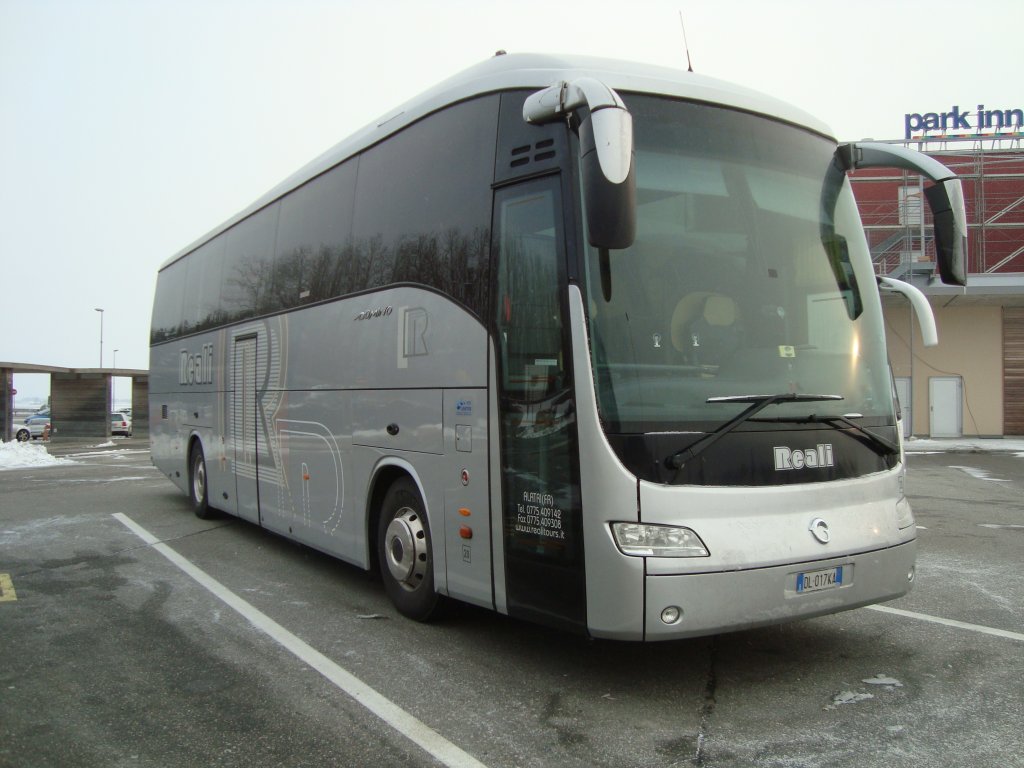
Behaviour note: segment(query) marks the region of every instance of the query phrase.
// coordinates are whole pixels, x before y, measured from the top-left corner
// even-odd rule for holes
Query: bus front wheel
[[[433,567],[430,532],[422,501],[416,485],[409,478],[404,478],[391,485],[384,498],[378,525],[377,551],[381,574],[387,594],[400,613],[411,619],[422,621],[429,619],[439,600],[434,588]]]
[[[203,519],[209,519],[215,515],[208,502],[208,490],[206,466],[204,454],[201,445],[197,442],[192,451],[190,461],[189,483],[190,497],[193,510],[197,517]]]

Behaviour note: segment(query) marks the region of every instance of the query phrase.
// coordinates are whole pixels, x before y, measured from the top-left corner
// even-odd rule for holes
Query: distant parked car
[[[24,420],[24,425],[29,428],[31,439],[39,438],[43,436],[45,431],[51,424],[49,408],[45,408],[31,415]]]
[[[122,412],[113,412],[111,415],[111,435],[123,435],[129,437],[132,435],[132,422],[129,416]]]

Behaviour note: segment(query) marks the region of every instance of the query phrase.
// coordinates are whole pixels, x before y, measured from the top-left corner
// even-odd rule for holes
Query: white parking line
[[[1024,634],[990,627],[952,620],[880,605],[866,606],[871,610],[887,613],[952,627],[1019,641],[1024,641]]]
[[[453,768],[486,768],[486,766],[367,685],[286,629],[155,537],[145,529],[122,513],[114,513],[114,517],[160,554],[251,623],[255,627],[318,672],[360,704],[393,728],[426,751],[444,765]]]
[[[992,477],[990,473],[986,470],[965,466],[960,466],[952,465],[948,468],[960,470],[976,479],[994,482],[1012,482],[1011,480]]]

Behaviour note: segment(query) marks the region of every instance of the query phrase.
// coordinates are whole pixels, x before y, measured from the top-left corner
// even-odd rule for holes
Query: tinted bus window
[[[177,336],[181,323],[184,297],[186,264],[184,258],[165,268],[158,274],[151,328],[151,343],[157,343]]]
[[[223,321],[220,305],[221,281],[225,240],[224,236],[219,236],[190,254],[185,260],[186,274],[182,322],[180,332],[185,334],[209,328]]]
[[[397,282],[415,282],[435,287],[483,316],[491,202],[489,193],[493,172],[499,97],[490,96],[450,107],[427,118],[365,152],[360,159],[355,215],[356,284],[366,289]]]
[[[261,210],[233,227],[227,234],[227,243],[223,274],[223,286],[221,302],[226,321],[239,320],[281,308],[285,305],[275,297],[273,259],[279,204],[276,203]]]
[[[355,192],[357,161],[352,160],[331,170],[294,191],[282,200],[275,261],[278,294],[291,306],[334,297],[357,290],[358,282],[351,244],[352,220]]]

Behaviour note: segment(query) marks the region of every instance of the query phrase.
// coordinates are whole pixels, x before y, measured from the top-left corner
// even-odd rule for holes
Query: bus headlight
[[[684,527],[618,522],[611,524],[612,533],[617,546],[623,554],[634,556],[663,557],[708,557],[710,554],[700,537],[691,529]]]

